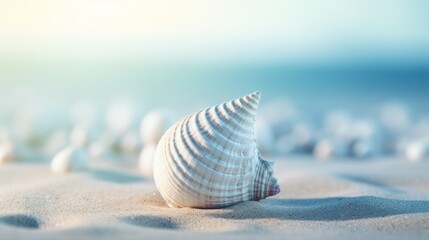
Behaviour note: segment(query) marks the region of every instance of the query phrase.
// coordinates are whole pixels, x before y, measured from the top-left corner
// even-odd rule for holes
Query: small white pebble
[[[4,163],[9,162],[12,160],[13,156],[14,148],[12,144],[13,143],[7,142],[2,142],[4,143],[0,143],[0,164]]]
[[[427,152],[428,147],[427,146],[423,141],[412,141],[414,142],[410,142],[405,148],[405,155],[407,159],[411,162],[418,162],[422,160],[425,156]]]
[[[73,146],[69,146],[59,152],[53,159],[51,163],[51,169],[54,173],[61,174],[74,171],[80,171],[88,169],[88,155],[85,149],[79,147]]]
[[[318,142],[317,143],[314,149],[314,154],[316,158],[322,160],[326,160],[332,157],[333,153],[333,147],[332,143],[328,140],[326,139],[324,139]]]
[[[139,168],[141,172],[144,176],[153,176],[153,163],[157,145],[151,144],[151,145],[145,146],[141,152],[139,158]]]
[[[143,119],[140,127],[140,131],[143,144],[158,144],[158,143],[162,136],[175,121],[176,119],[175,115],[171,112],[167,110],[155,110],[148,113]]]

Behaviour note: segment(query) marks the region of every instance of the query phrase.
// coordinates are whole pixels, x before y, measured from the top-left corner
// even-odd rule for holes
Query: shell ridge
[[[249,135],[253,134],[253,129],[250,123],[246,125],[247,124],[242,124],[235,118],[230,118],[228,119],[220,117],[223,116],[227,114],[230,115],[235,115],[238,119],[239,115],[229,110],[226,105],[219,105],[214,108],[214,109],[216,113],[215,116],[227,123],[228,123],[228,128],[233,132],[239,130],[237,133],[238,135],[246,137],[242,140],[245,141],[247,140],[247,135]],[[241,141],[238,137],[237,141],[241,143]]]
[[[229,153],[228,160],[224,159],[220,162],[226,162],[229,167],[233,166],[236,167],[242,168],[250,170],[252,167],[252,162],[248,159],[253,159],[255,155],[255,152],[248,151],[242,150],[238,153],[235,153],[229,150],[227,150]],[[249,141],[249,146],[246,146],[246,149],[250,149],[255,148],[254,141]],[[210,125],[210,120],[209,122],[207,118],[205,122],[209,125]],[[216,139],[213,139],[212,143],[217,143]],[[224,147],[220,149],[223,151],[226,149]]]
[[[224,191],[236,191],[235,188],[230,190],[226,188],[220,184],[213,185],[213,182],[208,181],[200,174],[191,168],[185,169],[183,161],[183,155],[180,151],[177,145],[177,141],[173,141],[173,149],[170,149],[170,151],[166,151],[171,154],[169,159],[178,159],[178,164],[176,168],[180,174],[180,178],[176,173],[175,175],[179,178],[176,180],[180,180],[180,184],[178,185],[186,186],[187,189],[193,192],[197,189],[202,190],[207,193],[212,193],[211,191],[218,189]],[[181,180],[185,178],[191,180],[194,185],[187,184]],[[238,182],[242,176],[237,176],[231,175],[232,177],[236,177]],[[186,169],[190,174],[184,174]],[[197,179],[196,176],[200,176],[201,179]],[[203,161],[196,161],[201,163]],[[208,188],[202,188],[203,186]],[[170,179],[173,181],[175,179]],[[182,123],[183,125],[183,120]],[[171,164],[170,167],[171,169]]]
[[[218,164],[216,165],[222,167],[222,168],[218,170],[221,171],[228,175],[234,175],[234,173],[229,173],[242,167],[242,165],[240,164],[234,164],[234,162],[226,161],[222,161],[222,159],[218,158],[214,159],[212,155],[210,154],[208,149],[206,147],[198,148],[198,143],[194,138],[189,135],[189,132],[187,132],[187,140],[190,141],[189,145],[191,148],[191,154],[198,160],[202,161],[202,159],[209,160],[207,161],[212,162]],[[197,149],[200,149],[201,152],[198,152]],[[198,121],[196,117],[194,121]],[[217,147],[216,144],[215,147]],[[203,133],[198,133],[201,134]],[[229,170],[230,172],[227,171]]]
[[[264,160],[259,157],[258,163],[256,167],[253,189],[249,189],[252,193],[252,199],[257,200],[264,199],[264,198],[278,194],[280,190],[277,181],[277,179],[273,177],[275,163]]]
[[[238,126],[248,126],[249,128],[252,126],[252,122],[250,116],[245,114],[236,104],[235,106],[235,101],[231,102],[230,102],[224,105],[225,108],[231,116],[234,116],[234,120],[235,120]]]
[[[257,110],[257,106],[247,101],[246,102],[246,97],[241,97],[243,98],[239,98],[231,102],[231,103],[236,110],[237,112],[241,112],[242,113],[247,117],[253,116],[255,115]]]
[[[244,145],[240,150],[238,153],[226,148],[225,146],[221,146],[221,150],[225,152],[226,150],[231,155],[238,158],[242,158],[244,159],[252,156],[254,154],[250,155],[244,155],[243,157],[243,150],[241,149],[246,149],[250,147],[252,147],[253,143],[252,141],[249,141],[249,143]],[[212,140],[212,142],[216,143],[217,141],[214,136],[220,136],[224,142],[231,143],[232,143],[231,139],[231,136],[226,136],[224,135],[216,129],[215,129],[213,134],[209,134],[207,130],[203,130],[203,134],[202,132],[201,134],[206,136]],[[208,125],[212,126],[210,121],[206,118],[204,122]],[[196,118],[196,124],[202,125],[201,124],[200,118]],[[238,148],[239,144],[234,144],[233,148]]]
[[[259,160],[265,168],[270,174],[274,174],[275,168],[276,163],[274,162],[268,161],[263,159],[259,156],[258,155]]]
[[[253,95],[249,95],[245,97],[244,97],[249,103],[255,106],[259,105],[259,97],[257,100],[253,97],[251,96]]]
[[[178,191],[172,187],[168,188],[168,191],[164,191],[164,194],[170,195],[169,203],[177,206],[181,206],[181,204],[178,204],[177,201],[172,202],[171,200],[177,198],[183,199],[181,201],[187,201],[186,197],[189,196],[193,199],[193,189],[181,179],[184,175],[180,172],[181,177],[179,177],[177,171],[182,172],[182,169],[174,164],[172,165],[177,167],[172,167],[171,159],[174,159],[170,150],[172,144],[165,144],[166,149],[164,152],[169,154],[165,157],[167,166],[166,173],[164,173],[168,178],[169,180],[173,182],[177,185],[177,181],[181,183],[180,185],[186,189],[180,189],[182,190],[179,194]],[[183,122],[183,120],[177,124],[172,132],[168,136],[168,143],[175,142],[174,135],[175,137],[176,132],[179,127]],[[176,197],[172,197],[172,195],[175,196]]]
[[[255,116],[257,112],[257,108],[256,104],[252,104],[247,100],[247,96],[239,99],[235,101],[238,101],[239,102],[241,106],[240,105],[240,110],[246,112],[246,115],[251,116]],[[239,105],[236,102],[235,103],[235,105]]]

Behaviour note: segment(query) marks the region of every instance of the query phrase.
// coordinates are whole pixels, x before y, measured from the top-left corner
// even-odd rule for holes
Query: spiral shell
[[[274,171],[274,163],[263,160],[260,156],[254,134],[255,118],[260,98],[260,93],[256,92],[247,96],[213,107],[206,109],[185,118],[174,125],[163,135],[156,150],[154,162],[154,177],[156,185],[162,196],[171,207],[212,208],[220,208],[246,201],[259,200],[278,194],[280,190],[277,179],[273,177]]]

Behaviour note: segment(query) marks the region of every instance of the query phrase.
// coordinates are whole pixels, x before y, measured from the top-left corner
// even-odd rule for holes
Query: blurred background
[[[116,152],[138,153],[143,146],[141,132],[146,114],[162,109],[169,112],[170,117],[161,114],[157,116],[178,119],[197,110],[260,90],[263,95],[256,131],[261,150],[266,154],[282,156],[303,155],[323,159],[343,158],[368,159],[380,156],[400,156],[415,161],[428,158],[429,138],[429,2],[422,0],[351,0],[347,1],[331,0],[204,1],[196,0],[171,1],[103,0],[16,0],[12,1],[0,0],[0,126],[3,145],[11,141],[16,148],[32,149],[30,156],[43,151],[42,158],[49,158],[72,137],[114,148]],[[92,146],[94,152],[101,152],[101,146]]]

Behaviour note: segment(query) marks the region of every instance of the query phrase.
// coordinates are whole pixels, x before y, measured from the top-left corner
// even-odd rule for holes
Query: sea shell
[[[51,170],[55,173],[60,174],[70,172],[86,170],[88,167],[88,155],[85,149],[77,146],[69,146],[59,152],[53,159],[51,163]]]
[[[273,177],[274,171],[274,163],[262,160],[259,154],[254,134],[255,117],[259,103],[260,93],[256,92],[247,96],[213,107],[206,109],[185,118],[174,125],[163,135],[156,150],[154,162],[154,177],[157,188],[170,207],[213,208],[220,208],[251,200],[259,200],[278,194],[280,190],[277,179]]]

